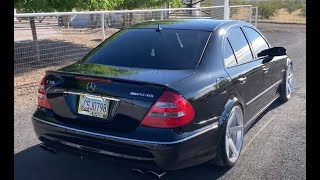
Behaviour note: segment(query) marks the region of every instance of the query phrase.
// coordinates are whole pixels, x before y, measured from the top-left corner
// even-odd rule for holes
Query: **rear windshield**
[[[195,67],[198,63],[211,32],[200,31],[167,29],[163,29],[158,32],[154,29],[127,29],[120,31],[108,39],[85,57],[84,61],[91,63],[116,66],[147,68],[164,69],[190,69]]]

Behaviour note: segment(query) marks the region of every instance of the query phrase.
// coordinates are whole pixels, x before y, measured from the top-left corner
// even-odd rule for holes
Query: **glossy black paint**
[[[53,110],[38,108],[33,116],[33,122],[36,134],[43,141],[53,146],[60,146],[62,141],[93,148],[110,151],[116,153],[133,155],[137,157],[149,157],[158,168],[165,170],[174,170],[202,163],[212,159],[216,156],[217,147],[221,138],[221,127],[234,104],[240,104],[244,113],[245,132],[263,109],[278,96],[278,91],[283,79],[283,70],[286,66],[286,55],[278,56],[266,56],[258,57],[254,55],[253,59],[249,62],[230,67],[225,67],[223,57],[224,43],[231,29],[236,28],[249,27],[255,29],[251,24],[239,21],[227,21],[198,19],[194,20],[160,21],[161,28],[197,30],[212,32],[198,66],[193,69],[177,70],[169,70],[134,68],[110,66],[92,64],[81,61],[57,71],[47,73],[47,80],[55,83],[47,86],[47,95]],[[161,94],[165,90],[179,93],[191,103],[195,110],[195,116],[192,122],[182,127],[171,129],[152,128],[140,126],[141,121],[151,106]],[[114,109],[115,113],[107,120],[79,115],[76,109],[79,95],[65,92],[88,93],[86,89],[87,81],[76,80],[75,76],[89,77],[113,81],[108,83],[96,82],[96,89],[95,94],[113,98],[120,100]],[[157,28],[158,21],[136,25],[132,28]],[[136,92],[153,95],[153,97],[139,96],[131,96],[129,92]],[[253,51],[252,44],[248,40],[251,51]]]
[[[258,55],[258,57],[267,56],[279,56],[286,55],[287,53],[285,48],[281,47],[272,47],[272,48],[261,51]]]

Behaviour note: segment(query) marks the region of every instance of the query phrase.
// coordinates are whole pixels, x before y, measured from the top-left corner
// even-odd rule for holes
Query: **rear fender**
[[[231,95],[228,100],[224,107],[224,109],[220,117],[219,121],[219,125],[223,125],[226,120],[227,120],[229,115],[231,111],[233,106],[237,104],[239,104],[241,107],[243,111],[243,103],[237,96],[233,95]]]

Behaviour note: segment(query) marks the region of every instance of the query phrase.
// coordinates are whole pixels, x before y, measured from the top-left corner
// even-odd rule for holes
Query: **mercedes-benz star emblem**
[[[87,91],[89,92],[93,92],[95,90],[96,86],[93,82],[89,82],[86,87]]]

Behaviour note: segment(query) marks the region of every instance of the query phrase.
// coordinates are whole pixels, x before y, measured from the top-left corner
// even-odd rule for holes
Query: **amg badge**
[[[147,94],[134,92],[130,92],[130,95],[134,96],[138,96],[145,97],[153,98],[155,96],[152,94]]]

